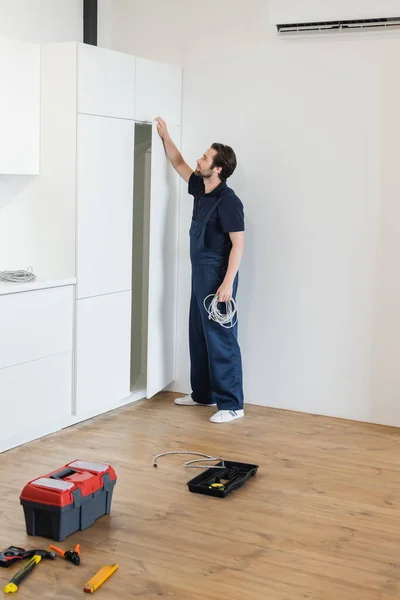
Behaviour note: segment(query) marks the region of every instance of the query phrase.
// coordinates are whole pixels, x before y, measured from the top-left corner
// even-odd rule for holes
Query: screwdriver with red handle
[[[54,546],[50,546],[50,549],[55,551],[56,552],[66,560],[71,562],[75,565],[78,566],[80,563],[80,546],[81,545],[77,544],[74,550],[70,550],[64,551]]]

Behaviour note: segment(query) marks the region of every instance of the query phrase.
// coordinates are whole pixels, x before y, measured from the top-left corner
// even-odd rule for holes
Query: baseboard
[[[169,392],[174,392],[174,393],[186,395],[191,393],[191,389],[184,390],[182,389],[182,385],[178,382],[174,382],[170,384],[170,385],[166,387],[164,391]]]
[[[143,399],[146,398],[146,390],[142,389],[133,392],[123,400],[117,404],[113,403],[101,406],[92,411],[87,412],[80,415],[72,415],[68,417],[65,421],[63,428],[69,427],[79,423],[113,411]]]
[[[4,440],[0,440],[0,454],[12,449],[52,434],[85,421],[118,409],[143,399],[146,397],[146,390],[139,390],[132,393],[117,405],[115,403],[101,407],[95,410],[79,416],[69,415],[57,420],[10,437]]]
[[[41,438],[56,432],[62,429],[65,419],[62,419],[43,425],[10,437],[4,440],[0,440],[0,453],[2,453],[17,447]]]

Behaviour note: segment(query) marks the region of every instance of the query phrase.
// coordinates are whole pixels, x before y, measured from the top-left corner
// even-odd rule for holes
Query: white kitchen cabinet
[[[135,115],[136,121],[151,122],[160,115],[169,125],[181,125],[182,70],[180,67],[149,60],[137,56],[136,63]]]
[[[106,407],[110,409],[119,406],[122,400],[130,395],[130,352],[131,292],[126,292],[104,295],[77,301],[76,320],[76,365],[75,370],[76,378],[75,415],[100,412]]]
[[[149,224],[149,243],[147,349],[147,397],[151,397],[171,383],[175,377],[175,355],[177,287],[178,237],[179,185],[179,176],[166,159],[162,142],[157,131],[156,125],[152,126],[151,182]],[[181,135],[180,127],[169,125],[169,131],[176,145],[180,148]]]
[[[0,452],[40,436],[45,435],[61,428],[71,415],[72,410],[73,368],[73,346],[74,286],[60,282],[52,287],[51,282],[15,284],[18,291],[12,292],[9,284],[0,284],[0,328],[2,332],[0,339],[0,385],[2,404],[2,410],[0,434]],[[42,285],[44,289],[34,289]]]
[[[155,125],[143,124],[136,124],[135,142],[133,244],[131,366],[131,390],[146,389],[146,397],[151,397],[171,383],[175,378],[175,356],[177,289],[179,185],[178,176],[166,158],[163,146]],[[170,126],[170,133],[177,147],[181,147],[181,132],[179,126]]]
[[[74,292],[73,286],[66,286],[28,292],[0,295],[0,365],[0,369],[14,365],[37,360],[48,356],[72,351],[73,337],[73,314]]]
[[[39,429],[42,436],[60,427],[63,420],[68,418],[71,413],[72,385],[72,352],[51,356],[38,360],[0,369],[0,385],[2,404],[0,450],[21,443],[32,438],[32,433]]]
[[[133,187],[134,121],[78,114],[77,172],[77,298],[84,298],[131,289]]]
[[[12,88],[12,93],[0,95],[0,173],[37,173],[39,165],[39,124],[42,132],[41,149],[44,180],[56,206],[61,194],[65,239],[70,239],[69,265],[76,268],[77,285],[49,285],[42,289],[10,293],[0,289],[0,390],[7,403],[0,440],[0,451],[124,404],[135,398],[151,397],[174,380],[178,243],[177,227],[179,194],[178,177],[168,162],[154,123],[159,114],[166,120],[175,143],[180,146],[182,70],[177,67],[74,42],[40,46],[20,45],[11,60],[4,60],[9,48],[0,41],[0,73],[3,88]],[[42,221],[35,234],[39,245],[50,224],[44,225]]]
[[[0,36],[0,175],[39,175],[40,155],[40,45],[29,43]]]
[[[78,76],[78,112],[89,114],[134,120],[135,116],[135,57],[130,55],[101,48],[87,44],[78,44],[77,68]]]
[[[179,192],[178,176],[169,163],[153,121],[159,114],[165,118],[175,142],[180,147],[182,69],[176,67],[77,43],[46,45],[42,53],[44,79],[42,89],[47,129],[51,131],[57,126],[56,104],[62,106],[62,119],[70,124],[53,140],[54,156],[61,156],[61,165],[67,164],[69,188],[74,205],[75,227],[76,300],[74,414],[78,420],[122,405],[131,394],[151,397],[175,379],[176,301],[178,253],[177,228]],[[60,166],[52,165],[59,175]]]

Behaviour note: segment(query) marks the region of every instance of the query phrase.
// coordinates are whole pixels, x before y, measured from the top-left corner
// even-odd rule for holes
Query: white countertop
[[[76,284],[76,278],[58,279],[44,279],[36,278],[34,281],[17,283],[7,282],[0,281],[0,296],[3,295],[31,291],[45,289],[57,287],[61,287]]]

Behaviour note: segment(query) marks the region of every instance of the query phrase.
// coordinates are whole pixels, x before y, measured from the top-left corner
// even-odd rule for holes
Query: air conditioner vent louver
[[[400,28],[400,17],[394,17],[390,18],[382,18],[366,19],[352,20],[328,21],[305,23],[277,24],[277,29],[280,34],[311,32],[309,31],[318,32],[330,31],[343,32],[353,30],[362,30],[375,28],[379,29]]]

